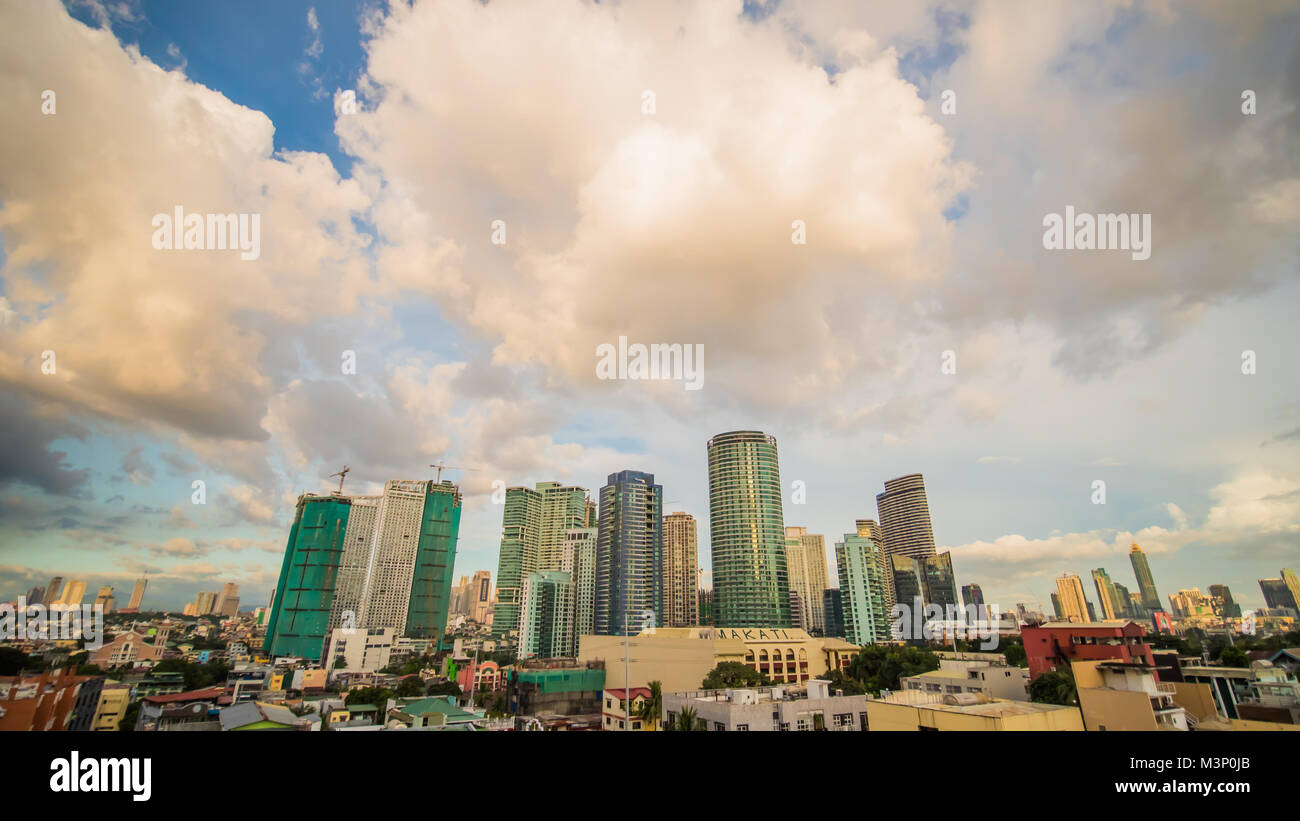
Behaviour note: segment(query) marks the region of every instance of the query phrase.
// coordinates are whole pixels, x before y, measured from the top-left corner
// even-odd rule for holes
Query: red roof
[[[634,687],[632,690],[632,698],[634,699],[638,696],[644,696],[648,698],[652,696],[652,692],[650,688],[646,687]],[[625,697],[625,692],[624,688],[613,688],[606,691],[612,695],[615,695],[621,698]]]
[[[211,700],[215,700],[225,692],[222,686],[172,694],[145,696],[144,700],[151,703],[164,703]]]

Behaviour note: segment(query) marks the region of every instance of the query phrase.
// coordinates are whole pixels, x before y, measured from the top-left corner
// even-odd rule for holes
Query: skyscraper
[[[350,506],[334,583],[334,593],[329,613],[328,632],[340,627],[359,626],[363,598],[370,567],[372,549],[382,496],[349,496]]]
[[[229,618],[236,614],[239,600],[238,593],[238,584],[231,582],[227,582],[223,586],[213,606],[213,614]]]
[[[1271,609],[1278,608],[1287,608],[1293,610],[1300,610],[1297,606],[1297,602],[1283,578],[1271,578],[1269,579],[1260,579],[1259,584],[1265,600],[1266,606]]]
[[[85,580],[71,579],[65,585],[56,603],[68,608],[80,606],[83,600],[86,584]]]
[[[596,600],[595,633],[601,635],[623,635],[629,627],[632,634],[640,632],[645,612],[653,612],[655,626],[664,625],[662,486],[655,484],[653,474],[626,470],[608,476],[606,485],[600,489],[596,562]]]
[[[147,578],[141,577],[135,582],[129,602],[128,609],[138,611],[141,606],[144,594],[147,587]]]
[[[884,580],[878,555],[880,547],[869,537],[846,533],[842,540],[835,545],[841,607],[845,636],[849,642],[860,645],[880,643],[891,639],[890,622],[884,590]]]
[[[1288,568],[1281,568],[1281,577],[1284,583],[1291,595],[1292,601],[1300,605],[1300,579],[1294,571]]]
[[[1239,618],[1241,615],[1241,608],[1233,599],[1230,589],[1227,585],[1215,584],[1209,585],[1209,592],[1212,597],[1218,600],[1219,608],[1219,614],[1225,618]]]
[[[340,559],[352,501],[348,497],[304,494],[298,498],[294,521],[291,527],[280,574],[272,600],[271,616],[268,622],[264,648],[270,656],[288,656],[319,660],[324,652]]]
[[[1163,606],[1157,591],[1147,557],[1136,543],[1131,543],[1130,559],[1138,584],[1143,606],[1148,611],[1162,610]]]
[[[663,577],[665,621],[663,627],[684,627],[698,625],[698,566],[697,523],[693,516],[683,512],[673,512],[663,518],[664,557]]]
[[[886,553],[890,555],[903,555],[918,559],[934,555],[936,551],[924,481],[920,473],[902,476],[885,482],[885,491],[876,496],[877,505]]]
[[[47,607],[58,602],[62,593],[63,577],[59,576],[53,576],[45,589],[42,601]]]
[[[28,605],[38,605],[43,604],[45,588],[38,586],[30,588],[26,595],[26,601]]]
[[[1125,603],[1120,602],[1116,588],[1104,568],[1096,568],[1091,571],[1100,604],[1103,619],[1110,620],[1121,618],[1126,610]]]
[[[114,593],[114,587],[105,585],[99,588],[94,605],[103,608],[102,612],[107,614],[113,611],[115,602]]]
[[[1088,612],[1088,605],[1080,578],[1076,574],[1065,573],[1056,580],[1057,591],[1056,595],[1060,606],[1060,617],[1067,621],[1078,623],[1088,623],[1092,621]]]
[[[963,606],[967,608],[981,606],[985,604],[981,588],[979,584],[974,583],[963,585],[961,589],[963,602]]]
[[[582,635],[595,635],[596,587],[596,560],[598,529],[594,527],[571,529],[566,535],[566,541],[563,549],[561,571],[569,574],[573,587],[572,606],[573,610],[572,627],[575,654]]]
[[[488,615],[491,610],[492,593],[491,576],[490,571],[484,570],[477,570],[473,575],[465,592],[465,598],[464,611],[467,617],[480,624],[486,624]]]
[[[802,611],[800,620],[805,629],[820,635],[824,633],[825,621],[822,598],[822,593],[828,586],[824,536],[815,534],[808,534],[806,527],[785,527],[786,559],[790,590],[798,595]]]
[[[941,607],[946,615],[950,608],[957,608],[960,603],[958,597],[950,550],[945,552],[924,557],[920,559],[924,595],[926,604]]]
[[[892,611],[893,606],[897,603],[894,581],[893,568],[889,561],[889,554],[885,546],[883,533],[875,519],[857,519],[856,524],[858,536],[870,538],[880,549],[878,553],[881,561],[881,572],[885,581],[885,591],[887,607]]]
[[[569,573],[561,571],[539,571],[526,577],[522,588],[521,603],[521,615],[517,655],[519,659],[570,657],[576,655],[574,623],[574,587]]]
[[[712,569],[717,625],[732,627],[790,627],[789,581],[786,563],[781,485],[776,438],[758,431],[733,431],[714,436],[706,445],[709,472]]]
[[[507,488],[503,517],[503,528],[497,576],[497,598],[493,618],[493,635],[500,639],[518,632],[520,615],[519,607],[523,581],[529,575],[540,570],[559,570],[566,533],[571,529],[594,526],[591,516],[592,509],[584,488],[562,485],[557,482],[540,482],[533,489],[517,487]]]
[[[432,641],[440,650],[448,612],[461,506],[460,490],[449,481],[393,480],[386,483],[383,497],[356,497],[357,522],[350,521],[354,498],[333,494],[326,496],[302,495],[299,501],[279,579],[274,593],[264,649],[272,655],[291,655],[315,660],[321,658],[329,632],[336,626],[364,628],[392,628],[400,636]],[[352,575],[344,589],[339,589],[343,569]],[[365,523],[372,524],[367,537]]]
[[[829,588],[823,592],[823,610],[826,622],[825,633],[826,637],[844,638],[846,633],[844,620],[841,591],[837,588]]]

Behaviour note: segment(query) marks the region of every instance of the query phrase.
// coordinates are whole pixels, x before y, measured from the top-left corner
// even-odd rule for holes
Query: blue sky
[[[1075,8],[1068,4],[783,2],[682,5],[666,16],[644,3],[561,3],[549,10],[476,3],[32,3],[3,34],[16,57],[5,90],[17,118],[0,148],[0,292],[8,312],[0,361],[10,431],[0,442],[0,599],[62,574],[124,589],[146,572],[158,604],[173,607],[233,579],[249,606],[270,594],[297,494],[324,491],[345,462],[350,490],[373,491],[387,478],[421,477],[436,460],[469,468],[457,576],[495,567],[501,512],[490,502],[491,482],[575,481],[593,490],[619,469],[654,471],[670,500],[700,520],[701,565],[709,566],[704,441],[721,430],[761,428],[779,437],[783,482],[806,482],[807,504],[787,506],[786,520],[834,540],[868,516],[886,478],[925,473],[937,540],[952,551],[960,583],[979,582],[991,600],[1045,604],[1056,574],[1103,567],[1133,590],[1127,543],[1147,549],[1161,592],[1225,582],[1247,607],[1263,604],[1256,580],[1300,563],[1300,385],[1292,361],[1297,290],[1293,227],[1300,212],[1291,15],[1255,8],[1229,19],[1201,10]],[[262,259],[235,264],[215,252],[165,256],[148,248],[149,215],[176,202],[193,211],[258,211],[264,216]],[[1141,264],[1122,252],[1048,252],[1041,246],[1042,216],[1065,209],[1152,214],[1155,255]],[[706,345],[705,387],[595,380],[591,350],[618,338]],[[807,222],[808,246],[789,243],[791,220]],[[58,90],[58,114],[40,114],[42,90]],[[505,246],[489,241],[494,219],[510,225]],[[1258,93],[1258,113],[1241,112],[1242,88]],[[360,111],[341,114],[337,95],[351,90]],[[1241,373],[1242,351],[1258,353],[1258,373]],[[41,373],[43,351],[58,353],[58,374]],[[1089,501],[1095,479],[1107,482],[1107,504]],[[957,374],[939,372],[944,351],[957,353]],[[942,111],[942,90],[956,91],[956,113]],[[193,482],[205,482],[207,504],[192,504]],[[355,353],[357,373],[339,371],[345,353]]]

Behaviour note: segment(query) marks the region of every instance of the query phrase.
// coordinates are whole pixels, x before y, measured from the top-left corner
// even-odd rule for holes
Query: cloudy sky
[[[762,429],[778,437],[788,522],[835,539],[869,516],[886,478],[925,473],[937,542],[952,551],[960,583],[979,582],[991,602],[1046,604],[1056,574],[1098,568],[1136,590],[1126,551],[1134,539],[1148,551],[1161,594],[1224,582],[1247,608],[1264,604],[1256,580],[1300,564],[1300,367],[1296,367],[1300,204],[1300,8],[1296,2],[683,2],[163,3],[32,0],[0,10],[0,567],[0,601],[62,574],[126,590],[139,573],[151,576],[149,605],[175,607],[228,579],[240,583],[244,606],[263,605],[275,580],[297,494],[329,490],[330,474],[349,464],[348,491],[376,491],[386,478],[424,478],[441,458],[466,492],[456,575],[495,568],[501,518],[491,487],[557,479],[594,489],[622,468],[654,472],[669,504],[701,519],[701,564],[709,566],[705,440],[726,429]],[[247,262],[227,250],[156,251],[152,218],[180,206],[187,213],[260,213],[260,256]],[[622,336],[633,342],[704,345],[704,384],[597,379],[595,349]],[[1082,213],[1151,214],[1153,252],[1045,250],[1043,218],[1070,205]]]

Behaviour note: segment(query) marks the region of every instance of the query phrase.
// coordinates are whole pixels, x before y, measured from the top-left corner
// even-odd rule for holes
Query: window
[[[749,731],[749,724],[740,724],[742,725],[737,725],[736,730],[739,731]]]
[[[726,729],[725,725],[720,722],[714,722],[714,731],[725,731]]]

